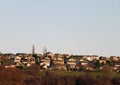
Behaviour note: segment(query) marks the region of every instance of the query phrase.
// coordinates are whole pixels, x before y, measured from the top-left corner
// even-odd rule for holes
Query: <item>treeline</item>
[[[64,74],[62,75],[56,75],[49,71],[46,71],[44,76],[40,75],[40,73],[36,67],[28,69],[26,69],[22,70],[24,69],[13,68],[15,69],[7,68],[9,69],[1,68],[0,71],[0,85],[120,85],[120,77],[111,77],[106,75],[94,76],[89,75],[89,73],[85,75],[81,76],[65,76]]]

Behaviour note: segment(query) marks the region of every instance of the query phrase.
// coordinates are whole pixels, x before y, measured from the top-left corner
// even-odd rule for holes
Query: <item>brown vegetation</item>
[[[81,76],[67,76],[63,74],[64,75],[56,75],[54,74],[50,71],[46,71],[44,76],[42,76],[39,74],[40,72],[37,66],[33,66],[32,68],[26,69],[10,68],[7,69],[3,68],[0,69],[0,85],[120,85],[120,77],[112,77],[104,75],[94,77],[88,74]]]

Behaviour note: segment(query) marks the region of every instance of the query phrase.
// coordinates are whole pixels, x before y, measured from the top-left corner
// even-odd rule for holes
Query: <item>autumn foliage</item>
[[[104,75],[94,77],[88,74],[81,76],[67,76],[63,74],[64,75],[56,75],[49,71],[46,71],[44,76],[42,76],[38,73],[40,72],[39,69],[38,70],[36,66],[35,67],[28,69],[11,68],[1,68],[0,71],[0,85],[120,85],[120,77],[112,77],[112,78],[108,76]]]

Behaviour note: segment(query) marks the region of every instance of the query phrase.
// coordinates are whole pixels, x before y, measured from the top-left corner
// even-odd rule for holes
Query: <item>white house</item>
[[[99,60],[99,57],[96,55],[84,55],[83,59],[85,59],[89,61],[98,60]]]
[[[21,62],[21,57],[17,56],[14,58],[14,62],[17,63]]]

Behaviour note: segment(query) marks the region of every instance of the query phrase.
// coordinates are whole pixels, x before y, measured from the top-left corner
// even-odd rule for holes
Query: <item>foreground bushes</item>
[[[3,68],[1,69],[0,70],[0,85],[25,85],[24,82],[26,80],[26,76],[24,70],[16,69],[17,68],[12,69],[8,68],[8,69]]]
[[[3,68],[1,69],[0,70],[0,85],[120,85],[120,77],[111,77],[103,75],[97,76],[94,77],[94,76],[89,75],[89,73],[83,76],[65,76],[64,74],[62,75],[56,75],[50,71],[49,73],[49,71],[45,72],[45,75],[44,76],[40,76],[39,71],[39,70],[34,68],[34,69],[25,70],[16,68],[12,69],[8,68],[8,69]]]

